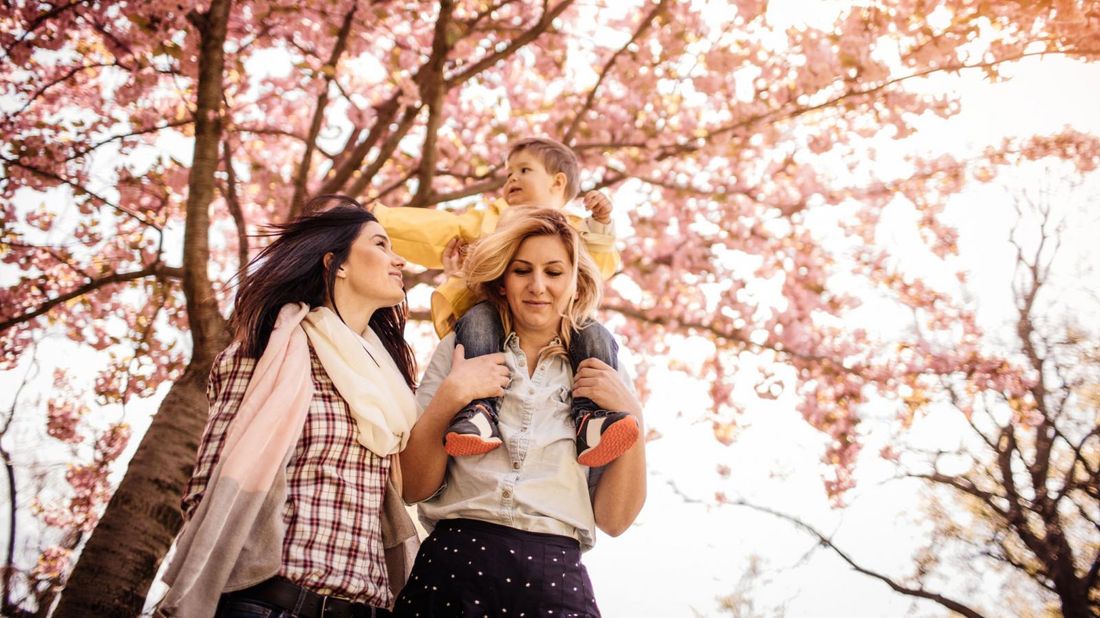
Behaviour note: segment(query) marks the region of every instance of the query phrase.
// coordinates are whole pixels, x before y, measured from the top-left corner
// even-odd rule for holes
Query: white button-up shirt
[[[575,429],[571,413],[572,372],[568,359],[561,355],[543,359],[530,376],[517,336],[513,332],[504,345],[506,363],[512,374],[512,380],[501,401],[499,423],[503,444],[484,456],[450,457],[443,486],[435,495],[418,505],[421,522],[430,531],[439,520],[460,518],[476,519],[527,531],[562,535],[578,540],[583,550],[591,549],[595,541],[595,525],[589,489],[589,469],[576,461]],[[455,341],[452,332],[442,340],[434,353],[417,393],[417,400],[422,413],[450,370]],[[620,374],[629,388],[633,388],[632,381],[619,361]],[[597,474],[591,480],[594,488]]]

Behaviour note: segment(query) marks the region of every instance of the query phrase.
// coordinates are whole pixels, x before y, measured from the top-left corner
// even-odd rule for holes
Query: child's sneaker
[[[627,413],[596,410],[583,416],[577,426],[576,446],[579,464],[591,467],[597,467],[606,465],[627,451],[638,439],[640,431],[637,419]]]
[[[482,403],[473,403],[456,414],[444,436],[444,447],[448,455],[457,457],[464,456],[481,455],[493,450],[501,445],[502,441],[497,424],[488,406]]]

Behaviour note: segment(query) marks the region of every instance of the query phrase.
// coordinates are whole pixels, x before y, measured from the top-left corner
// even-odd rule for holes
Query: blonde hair
[[[525,212],[478,241],[466,261],[465,267],[467,284],[478,296],[492,303],[499,312],[506,334],[512,331],[512,315],[503,291],[503,280],[522,242],[533,237],[554,236],[560,239],[571,258],[570,285],[573,291],[562,313],[558,336],[563,345],[545,349],[539,358],[556,353],[564,354],[570,343],[571,333],[583,326],[593,318],[602,296],[602,283],[598,268],[582,243],[580,235],[569,223],[561,212],[553,209],[538,209]]]

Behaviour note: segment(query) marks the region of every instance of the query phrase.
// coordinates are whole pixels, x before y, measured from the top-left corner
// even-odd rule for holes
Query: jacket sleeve
[[[201,439],[193,472],[185,490],[181,505],[185,520],[189,519],[201,501],[213,470],[220,456],[228,429],[239,407],[255,366],[256,361],[239,353],[239,349],[235,343],[222,352],[214,361],[207,387],[207,397],[209,404],[209,417]]]
[[[441,339],[453,330],[455,322],[478,301],[477,297],[466,285],[465,279],[456,277],[449,278],[432,293],[431,300],[431,318],[437,334]]]
[[[470,243],[482,235],[482,230],[490,211],[478,208],[472,208],[460,214],[431,208],[388,207],[378,204],[371,210],[389,236],[395,252],[409,262],[429,268],[442,268],[442,253],[448,242],[457,236]]]
[[[608,280],[621,268],[621,258],[615,246],[616,237],[613,223],[605,224],[600,223],[590,218],[584,219],[577,219],[571,221],[580,232],[583,240],[597,266],[604,281]]]

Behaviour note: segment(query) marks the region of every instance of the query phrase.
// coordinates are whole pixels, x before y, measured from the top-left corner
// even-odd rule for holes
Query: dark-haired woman
[[[396,546],[402,558],[400,542],[417,538],[394,487],[400,486],[396,456],[404,447],[418,411],[412,393],[415,371],[413,357],[403,337],[405,319],[402,259],[392,252],[389,237],[372,214],[348,197],[326,196],[307,206],[308,215],[274,229],[274,241],[258,254],[239,290],[230,322],[235,341],[215,360],[209,384],[210,415],[182,506],[188,521],[177,541],[177,552],[165,578],[171,587],[158,612],[173,616],[386,616],[406,573],[404,565],[388,563],[384,547]],[[473,367],[464,388],[495,393],[504,379],[488,359],[478,374]]]

